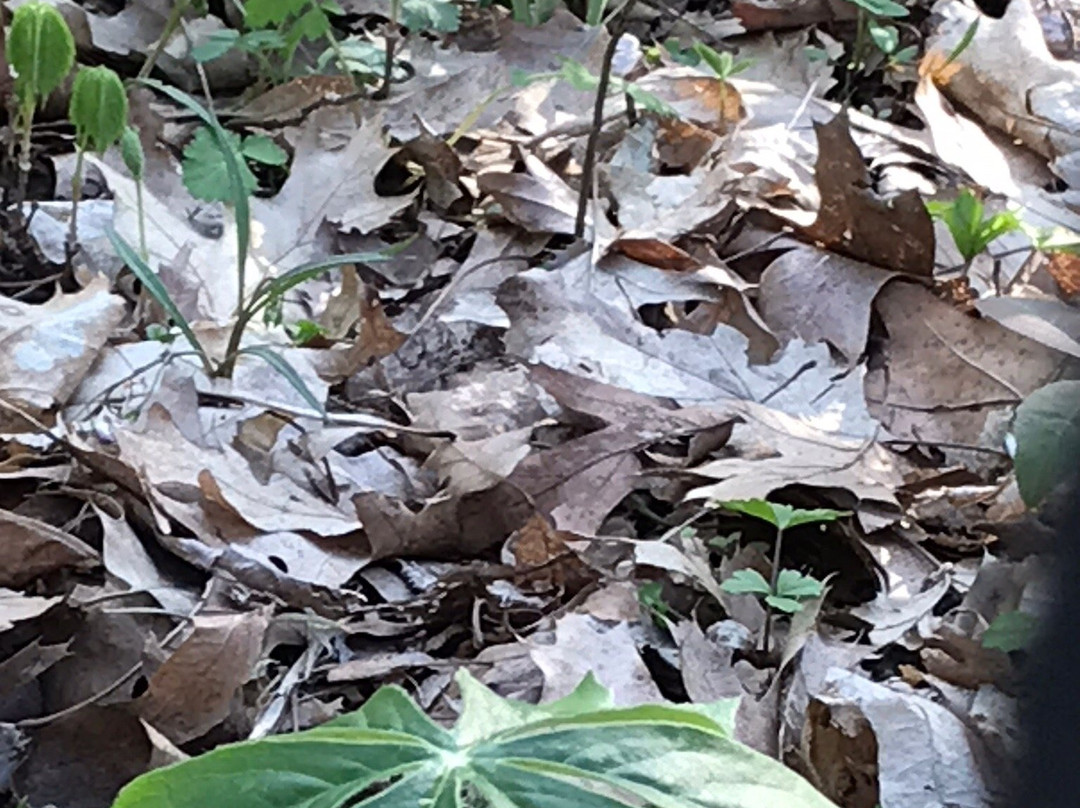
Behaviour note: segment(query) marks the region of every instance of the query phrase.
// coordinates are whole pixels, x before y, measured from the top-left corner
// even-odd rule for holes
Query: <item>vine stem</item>
[[[592,126],[590,130],[583,164],[574,233],[576,238],[582,238],[584,234],[586,216],[592,188],[597,146],[604,119],[604,107],[610,84],[610,75],[615,52],[630,13],[637,0],[627,0],[618,15],[613,18],[609,34],[610,40],[604,52],[594,108]]]
[[[179,25],[182,17],[190,4],[190,0],[179,0],[174,5],[165,23],[161,36],[155,44],[154,48],[140,69],[137,78],[142,79],[148,78],[157,60]]]

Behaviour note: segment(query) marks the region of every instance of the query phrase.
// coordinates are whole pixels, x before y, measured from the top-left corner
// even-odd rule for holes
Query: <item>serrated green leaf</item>
[[[1030,507],[1036,507],[1059,485],[1069,480],[1070,476],[1076,473],[1077,459],[1080,455],[1080,381],[1064,380],[1049,384],[1031,393],[1017,408],[1013,428],[1017,446],[1014,463],[1018,486],[1024,502]]]
[[[233,29],[225,29],[210,33],[205,40],[191,50],[191,58],[198,63],[207,63],[223,56],[239,42],[241,33]]]
[[[805,599],[819,597],[825,591],[823,582],[792,569],[782,569],[777,578],[776,595],[796,599]]]
[[[766,595],[772,592],[769,582],[756,570],[752,569],[741,569],[734,572],[722,582],[721,589],[731,594],[745,594]]]
[[[106,234],[118,256],[128,267],[154,299],[165,311],[173,322],[180,330],[198,355],[208,375],[212,370],[212,364],[200,341],[158,277],[149,266],[126,241],[110,228]]]
[[[124,164],[135,180],[141,182],[143,178],[145,167],[145,157],[138,131],[128,125],[121,136],[120,143],[120,151]]]
[[[1035,638],[1038,625],[1038,621],[1035,616],[1019,611],[1004,612],[993,620],[982,635],[981,644],[986,648],[996,649],[1007,653],[1027,648]]]
[[[803,605],[800,601],[793,598],[776,595],[770,595],[765,598],[765,602],[774,609],[787,613],[792,614],[802,611]]]
[[[731,700],[720,709],[661,704],[615,709],[595,708],[606,701],[606,690],[586,681],[570,697],[552,705],[514,705],[496,696],[461,670],[456,678],[465,700],[459,731],[450,734],[431,722],[399,688],[383,688],[357,712],[312,730],[224,747],[176,765],[144,774],[123,789],[113,808],[275,808],[456,808],[476,804],[474,796],[497,808],[754,808],[831,808],[831,803],[781,764],[738,743],[714,715],[728,721],[734,706]],[[470,714],[477,710],[510,716],[505,731]],[[462,742],[477,732],[461,732],[461,726],[485,727],[475,743]]]
[[[326,413],[324,404],[316,398],[311,390],[293,366],[271,346],[260,345],[258,346],[250,346],[240,349],[239,353],[258,357],[268,364],[286,380],[314,410],[325,417]]]
[[[400,11],[400,20],[404,26],[414,31],[423,31],[432,30],[445,33],[454,32],[458,30],[460,22],[460,12],[456,4],[448,0],[402,0]]]
[[[184,185],[194,198],[208,202],[231,202],[234,195],[230,180],[227,158],[210,128],[205,126],[199,128],[183,152],[182,171]],[[239,163],[245,195],[250,195],[257,186],[256,177],[241,159]],[[230,148],[239,158],[241,146],[240,137],[230,131],[226,136]]]
[[[76,130],[76,141],[81,149],[102,153],[119,140],[127,124],[128,103],[126,93],[120,77],[108,67],[101,66],[90,68],[82,67],[75,77],[69,107],[69,117]]]
[[[62,15],[50,4],[39,2],[29,2],[15,9],[6,41],[6,57],[15,74],[15,89],[22,103],[44,99],[64,81],[74,65],[75,49],[74,39]]]
[[[245,158],[267,165],[281,166],[288,162],[288,153],[267,136],[257,135],[259,136],[250,136],[244,139],[241,146],[241,152]]]

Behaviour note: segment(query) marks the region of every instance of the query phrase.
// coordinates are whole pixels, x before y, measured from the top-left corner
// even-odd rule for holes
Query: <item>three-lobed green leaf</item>
[[[611,694],[590,676],[569,696],[552,704],[532,705],[501,699],[462,670],[457,677],[463,700],[463,714],[452,732],[433,723],[399,687],[383,687],[357,711],[313,730],[223,747],[196,758],[142,775],[122,790],[113,808],[377,808],[465,808],[482,804],[518,808],[626,808],[649,805],[659,808],[830,808],[831,803],[794,772],[732,739],[734,701],[710,705],[653,704],[630,708],[613,708]]]
[[[74,39],[63,17],[52,5],[40,2],[31,2],[19,6],[13,13],[10,30],[5,43],[7,61],[16,73],[15,88],[21,103],[25,105],[45,98],[63,82],[73,67],[75,55]]]
[[[230,178],[228,160],[212,130],[205,126],[199,128],[184,150],[182,168],[185,187],[197,199],[208,202],[231,202],[234,194]],[[239,169],[245,193],[250,195],[258,184],[255,176],[242,158],[272,165],[283,165],[288,159],[287,153],[266,136],[250,136],[243,139],[235,133],[228,131],[226,138],[236,164]]]

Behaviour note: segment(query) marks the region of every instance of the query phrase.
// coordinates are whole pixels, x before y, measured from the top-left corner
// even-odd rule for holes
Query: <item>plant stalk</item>
[[[783,534],[783,529],[778,527],[773,555],[770,579],[770,594],[776,595],[779,574],[781,567],[781,557]],[[765,605],[765,620],[762,638],[762,650],[768,654],[771,636],[771,627],[773,616],[773,611],[771,606],[766,600]]]
[[[591,195],[598,140],[603,126],[605,101],[611,81],[611,69],[616,49],[630,12],[637,0],[627,0],[623,7],[613,20],[609,34],[610,40],[604,52],[594,108],[592,127],[589,133],[583,165],[574,234],[576,238],[582,238],[584,234],[586,216]]]
[[[382,82],[379,88],[373,93],[372,98],[382,101],[388,97],[392,80],[393,64],[398,43],[400,0],[391,0],[390,9],[390,20],[386,28],[386,51]]]
[[[161,35],[150,54],[140,69],[137,78],[142,79],[148,78],[157,60],[179,25],[182,17],[190,5],[190,0],[178,0],[173,6],[167,19]]]
[[[85,151],[83,147],[78,147],[75,166],[71,181],[72,197],[72,208],[66,245],[66,257],[68,265],[70,266],[78,248],[77,215],[83,187],[82,179]]]

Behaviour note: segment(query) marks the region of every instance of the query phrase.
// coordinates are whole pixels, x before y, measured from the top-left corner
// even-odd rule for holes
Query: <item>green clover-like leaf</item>
[[[783,597],[798,599],[806,599],[820,597],[824,591],[824,583],[815,578],[803,574],[793,569],[782,569],[779,574],[777,580],[776,594]]]
[[[756,569],[742,569],[734,572],[722,582],[721,589],[731,594],[744,594],[767,595],[772,592],[770,584]]]
[[[716,504],[726,510],[739,513],[763,520],[782,530],[804,524],[832,521],[851,514],[850,512],[827,509],[801,509],[760,499],[723,501]]]

